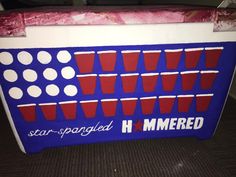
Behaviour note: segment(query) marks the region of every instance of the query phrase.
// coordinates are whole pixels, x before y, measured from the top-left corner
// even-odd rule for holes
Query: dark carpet
[[[231,177],[236,176],[236,133],[235,129],[236,125],[236,101],[229,97],[222,118],[215,136],[211,139],[206,141],[202,141],[192,138],[179,138],[144,140],[95,144],[84,145],[59,148],[47,149],[40,153],[31,155],[26,155],[20,152],[7,121],[6,116],[1,105],[0,130],[0,177],[62,177],[128,177],[171,177],[169,176],[182,177],[188,176],[195,177]]]

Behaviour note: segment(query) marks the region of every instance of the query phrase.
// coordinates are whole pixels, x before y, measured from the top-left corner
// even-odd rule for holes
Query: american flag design
[[[149,137],[194,136],[201,138],[207,138],[211,136],[219,119],[235,65],[235,43],[222,42],[218,43],[172,44],[158,45],[116,46],[88,47],[46,48],[0,49],[0,58],[1,64],[0,71],[1,87],[17,130],[25,146],[27,152],[36,152],[45,147],[66,145],[125,139],[135,139]],[[147,132],[139,131],[131,135],[122,133],[122,120],[131,120],[135,121],[134,130],[138,126],[141,131],[144,118],[199,117],[205,117],[204,126],[198,130],[184,130],[180,131],[170,130],[163,132]],[[60,129],[60,127],[75,127],[92,126],[98,122],[108,124],[112,121],[114,127],[108,132],[95,133],[85,137],[72,134],[65,137],[60,141],[58,137],[52,135],[41,137],[30,137],[26,135],[33,129],[48,130]]]

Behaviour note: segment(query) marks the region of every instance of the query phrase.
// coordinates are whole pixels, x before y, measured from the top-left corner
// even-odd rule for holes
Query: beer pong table
[[[15,137],[21,150],[26,153],[40,152],[43,148],[89,143],[150,138],[177,137],[196,137],[200,139],[206,139],[213,136],[220,118],[233,76],[236,60],[236,25],[234,19],[236,12],[231,10],[209,9],[172,8],[166,9],[145,7],[147,8],[110,8],[102,9],[96,8],[76,10],[65,9],[61,10],[42,10],[22,12],[12,12],[0,14],[0,76],[0,88],[2,101]]]

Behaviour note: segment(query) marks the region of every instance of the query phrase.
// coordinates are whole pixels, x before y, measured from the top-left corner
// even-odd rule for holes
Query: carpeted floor
[[[16,177],[66,177],[119,177],[168,177],[172,176],[179,177],[188,176],[195,177],[231,177],[236,176],[236,133],[235,129],[236,125],[236,101],[229,97],[221,122],[215,135],[211,140],[203,141],[191,138],[178,138],[151,140],[146,140],[119,142],[84,145],[60,148],[50,149],[44,151],[38,154],[30,155],[24,155],[19,149],[16,143],[6,118],[1,105],[0,130],[0,177],[8,177],[12,176]]]

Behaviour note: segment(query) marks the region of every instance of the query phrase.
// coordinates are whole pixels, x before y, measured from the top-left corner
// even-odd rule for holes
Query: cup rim
[[[159,73],[142,73],[141,76],[154,76],[159,75]]]
[[[163,51],[168,52],[182,52],[184,50],[181,48],[179,49],[166,49]]]
[[[117,53],[117,51],[115,50],[105,50],[103,51],[97,51],[97,54],[112,53]]]
[[[108,102],[117,101],[119,100],[115,98],[113,99],[101,99],[101,102]]]
[[[176,98],[176,96],[174,95],[168,95],[164,96],[159,96],[159,98]]]
[[[21,104],[16,106],[19,107],[25,107],[32,106],[36,106],[36,104],[35,103],[31,103],[29,104]]]
[[[41,103],[37,104],[40,106],[51,105],[56,105],[58,104],[54,102],[52,103]]]
[[[146,53],[161,53],[161,50],[144,50],[141,52]]]
[[[121,77],[134,76],[138,76],[140,74],[138,73],[127,73],[125,74],[120,74]]]
[[[196,97],[209,97],[210,96],[211,97],[215,94],[212,93],[210,94],[197,94]]]
[[[138,98],[133,98],[135,97],[131,98],[120,98],[120,101],[125,101],[134,100],[138,100]]]
[[[140,50],[122,50],[121,52],[122,54],[125,53],[140,53]]]
[[[74,52],[74,55],[87,54],[94,54],[96,52],[94,51],[76,51],[78,52]]]
[[[157,99],[157,96],[150,96],[148,97],[141,97],[138,99],[142,100],[153,99]]]
[[[185,48],[184,51],[187,52],[196,51],[200,51],[204,50],[203,46],[202,48]]]
[[[178,98],[190,97],[194,97],[194,95],[190,94],[187,95],[177,95],[177,99]]]
[[[97,100],[82,100],[84,101],[80,101],[80,103],[97,103],[99,101]]]
[[[64,101],[58,103],[60,104],[64,104],[77,103],[77,101],[75,100],[71,100],[73,101]]]
[[[181,74],[186,74],[199,73],[201,71],[197,70],[192,70],[194,71],[183,71],[179,73]]]
[[[205,50],[223,50],[225,48],[222,46],[220,47],[205,47]]]
[[[219,71],[217,70],[203,70],[199,72],[202,74],[207,73],[219,73]]]

